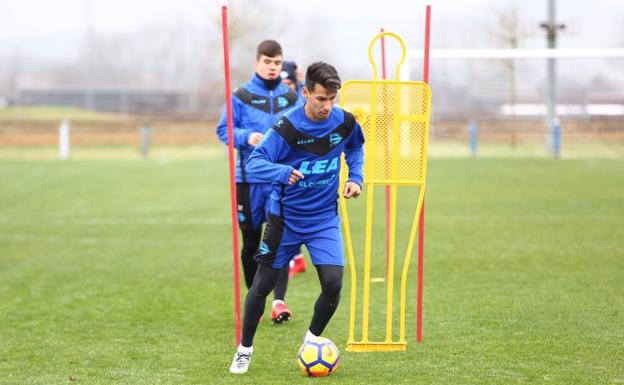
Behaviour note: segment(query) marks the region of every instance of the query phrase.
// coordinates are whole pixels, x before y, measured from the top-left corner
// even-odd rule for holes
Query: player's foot
[[[277,324],[288,321],[292,318],[293,314],[288,308],[286,304],[282,301],[276,301],[274,306],[273,306],[271,318],[272,318],[272,323]]]
[[[291,264],[289,270],[289,278],[290,278],[299,273],[305,272],[306,270],[306,263],[303,254],[298,254],[291,260]]]
[[[317,336],[311,333],[309,329],[306,333],[306,335],[304,337],[304,344],[307,341],[314,340],[318,338],[320,338],[320,336]]]
[[[230,373],[237,374],[242,374],[247,372],[248,370],[252,354],[253,353],[248,353],[248,354],[237,351],[234,356],[230,369]]]

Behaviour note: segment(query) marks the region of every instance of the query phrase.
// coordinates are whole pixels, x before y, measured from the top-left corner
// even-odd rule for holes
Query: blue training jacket
[[[362,186],[363,178],[362,170],[364,137],[361,128],[352,115],[338,107],[334,107],[327,118],[320,122],[312,121],[305,115],[304,106],[298,106],[285,114],[268,130],[261,143],[255,148],[247,164],[247,171],[253,176],[272,182],[273,189],[271,197],[271,213],[282,216],[287,220],[321,220],[336,216],[341,160],[341,155],[344,151],[347,165],[349,169],[349,180]],[[305,177],[292,186],[287,183],[293,169],[298,169]]]
[[[236,182],[261,183],[266,181],[246,172],[244,165],[253,149],[248,143],[248,139],[251,133],[256,132],[264,134],[280,116],[297,104],[299,96],[285,85],[281,83],[272,90],[268,89],[260,77],[255,73],[251,80],[245,83],[235,90],[232,96],[234,146],[237,150]],[[225,108],[217,127],[218,138],[228,146],[227,114]]]

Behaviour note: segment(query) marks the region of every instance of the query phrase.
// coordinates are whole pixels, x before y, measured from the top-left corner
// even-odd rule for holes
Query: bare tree
[[[519,48],[521,38],[528,36],[520,31],[520,27],[519,14],[517,6],[514,2],[509,8],[496,10],[496,18],[497,22],[494,29],[493,37],[498,45],[508,48],[515,49]],[[516,112],[517,98],[517,72],[515,59],[504,59],[503,64],[509,80],[509,92],[508,96],[512,114],[512,122],[510,143],[513,148],[516,144],[516,138],[515,131],[517,128],[517,116]]]
[[[191,23],[189,14],[174,15],[168,20],[161,20],[138,26],[135,31],[115,34],[99,32],[90,24],[81,41],[76,58],[46,65],[44,76],[52,87],[71,87],[85,90],[85,105],[93,105],[93,90],[105,88],[123,90],[150,89],[169,90],[186,93],[190,98],[189,107],[207,117],[216,117],[224,104],[223,79],[223,56],[220,7],[212,6],[207,11],[210,15],[201,23]],[[253,71],[253,62],[257,45],[262,40],[271,38],[281,41],[280,37],[289,28],[284,11],[274,0],[235,0],[229,8],[232,81],[234,87],[248,79]]]
[[[506,47],[514,49],[518,48],[519,33],[518,28],[518,12],[515,5],[507,11],[497,11],[497,24],[499,33],[497,37]],[[514,59],[507,59],[504,63],[508,73],[510,87],[509,94],[510,105],[512,106],[514,125],[515,127],[515,117],[516,119],[515,107],[517,103],[516,86],[516,64]]]

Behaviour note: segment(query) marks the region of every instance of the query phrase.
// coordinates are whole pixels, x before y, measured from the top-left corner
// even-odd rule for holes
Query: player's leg
[[[257,264],[253,258],[259,246],[261,238],[261,222],[254,223],[254,211],[253,188],[252,184],[246,183],[237,183],[236,187],[238,210],[238,221],[241,231],[243,244],[240,255],[247,288],[251,287],[255,273],[257,269]]]
[[[271,319],[274,324],[279,324],[283,322],[291,320],[293,315],[292,311],[288,307],[285,301],[285,297],[288,284],[290,264],[288,264],[280,269],[279,272],[274,290],[274,300],[272,304],[272,310]]]
[[[273,289],[275,285],[280,270],[261,264],[259,264],[253,283],[245,299],[244,306],[244,312],[242,336],[241,342],[243,346],[252,346],[253,340],[260,318],[264,311],[265,307],[266,298]]]
[[[344,266],[328,265],[317,265],[316,268],[321,286],[321,292],[315,304],[313,316],[308,330],[315,336],[320,336],[331,319],[337,308],[340,301]]]
[[[310,325],[308,333],[319,337],[331,319],[337,308],[340,301],[344,266],[344,260],[340,227],[339,218],[337,217],[324,225],[323,228],[317,229],[313,235],[307,240],[306,244],[318,274],[321,287],[321,292],[314,306],[314,313]]]
[[[305,272],[307,267],[306,264],[303,254],[301,249],[300,249],[292,260],[291,260],[289,269],[289,273],[288,277],[291,278],[296,274]]]
[[[272,322],[278,324],[291,319],[293,314],[288,308],[285,299],[288,283],[289,266],[284,266],[278,275],[274,290],[274,300],[272,304],[272,311],[271,318]],[[251,188],[252,196],[257,196],[256,205],[258,212],[253,213],[254,223],[265,222],[268,220],[271,202],[270,196],[272,191],[272,187],[270,183],[256,184],[251,184]],[[259,210],[262,206],[262,211]]]
[[[230,372],[236,374],[241,374],[247,372],[253,352],[253,339],[255,335],[260,318],[263,313],[267,296],[272,291],[276,281],[279,270],[273,268],[262,264],[258,264],[257,272],[254,277],[253,283],[246,296],[244,304],[244,311],[241,342],[234,357],[230,367]]]
[[[293,245],[288,244],[289,235],[284,226],[283,219],[276,216],[270,216],[259,249],[255,256],[258,266],[253,282],[245,298],[242,334],[241,343],[235,355],[230,368],[230,372],[239,374],[247,372],[253,350],[253,341],[260,318],[264,311],[266,298],[273,289],[280,271],[283,267],[288,265],[288,261],[294,253],[293,248],[299,247],[298,243]],[[290,242],[294,242],[291,237]]]
[[[260,242],[262,231],[261,233],[261,228],[253,229],[247,229],[241,228],[243,245],[241,252],[241,258],[246,285],[248,289],[251,287],[257,267],[257,263],[254,261],[253,257],[257,250]]]

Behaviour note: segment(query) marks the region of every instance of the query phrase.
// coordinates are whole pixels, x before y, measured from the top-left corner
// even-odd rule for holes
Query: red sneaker
[[[289,278],[291,278],[295,275],[299,273],[302,273],[306,271],[306,263],[304,258],[302,254],[298,254],[292,259],[290,268],[289,269]]]
[[[282,301],[279,301],[273,306],[271,318],[273,324],[278,323],[277,324],[288,321],[292,318],[293,314],[288,308],[286,304]]]

